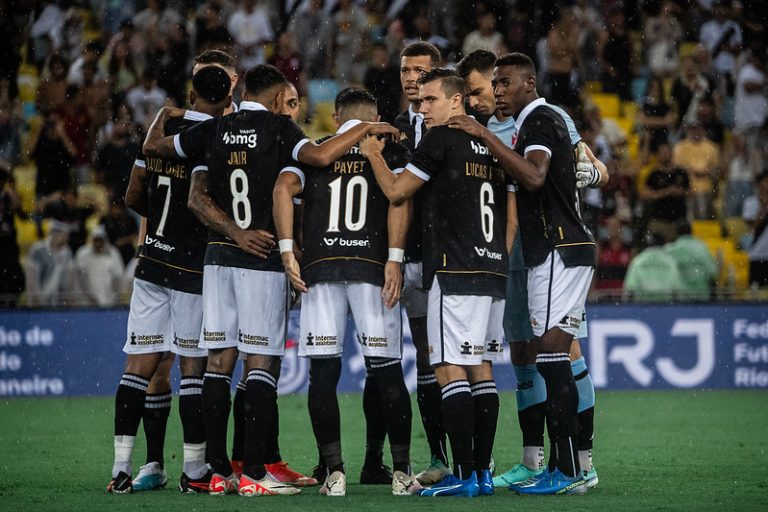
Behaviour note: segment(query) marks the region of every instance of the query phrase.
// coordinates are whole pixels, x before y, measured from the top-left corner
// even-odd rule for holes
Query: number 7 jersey
[[[206,238],[206,229],[186,207],[189,193],[191,168],[188,161],[180,159],[147,158],[141,153],[134,164],[145,169],[144,187],[147,200],[147,231],[143,241],[135,276],[140,279],[179,291],[198,294],[202,293],[202,275]],[[188,110],[183,117],[170,119],[165,126],[166,135],[176,134],[212,117],[206,114]]]
[[[275,229],[272,213],[274,185],[282,168],[294,164],[300,149],[309,140],[302,131],[290,118],[273,114],[259,103],[244,101],[237,112],[207,121],[177,135],[174,140],[177,153],[193,162],[193,172],[207,172],[209,193],[212,199],[240,228],[248,230],[265,230],[275,235]],[[210,232],[204,264],[227,266],[259,270],[282,272],[282,265],[277,247],[274,248],[269,258],[264,259],[243,252],[234,241],[220,233]]]

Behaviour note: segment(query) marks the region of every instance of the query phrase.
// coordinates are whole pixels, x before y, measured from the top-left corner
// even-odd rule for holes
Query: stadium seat
[[[34,221],[29,219],[24,219],[16,218],[17,238],[17,242],[19,246],[22,259],[25,256],[30,246],[38,240],[37,232],[37,228]]]
[[[722,235],[722,229],[718,220],[697,220],[692,222],[692,235],[701,239],[719,239]]]
[[[15,168],[13,172],[16,186],[16,190],[18,194],[25,212],[30,212],[34,210],[36,204],[35,189],[36,168],[32,165],[20,165]]]
[[[618,95],[607,93],[593,93],[591,96],[591,100],[600,110],[603,117],[618,118],[621,116],[621,103]]]
[[[724,224],[726,236],[738,245],[742,238],[750,231],[749,228],[743,219],[738,217],[724,218]]]

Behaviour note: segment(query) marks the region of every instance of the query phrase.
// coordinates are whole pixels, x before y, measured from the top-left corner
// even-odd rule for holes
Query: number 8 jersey
[[[134,164],[145,169],[144,187],[147,200],[147,232],[143,242],[135,275],[139,279],[187,293],[202,294],[202,275],[206,238],[206,229],[187,208],[187,200],[189,193],[191,168],[188,161],[177,159],[147,158],[141,153]],[[166,123],[165,130],[167,135],[176,134],[212,117],[206,114],[188,110],[183,117],[171,119]]]
[[[243,100],[237,112],[202,123],[176,136],[174,142],[177,154],[194,162],[193,172],[207,172],[209,193],[213,201],[242,229],[253,230],[261,229],[276,234],[272,214],[272,195],[274,186],[281,169],[294,163],[303,144],[310,141],[290,118],[271,113],[262,104]],[[243,252],[233,240],[217,232],[210,232],[204,264],[282,272],[282,265],[277,246],[267,260]]]
[[[370,164],[355,145],[345,155],[324,169],[304,166],[305,182],[301,196],[304,200],[302,276],[309,287],[317,282],[340,281],[361,281],[380,286],[384,284],[383,270],[387,260],[388,242],[387,218],[389,202],[377,184]],[[408,161],[410,154],[405,146],[389,142],[384,146],[383,155],[392,171],[401,171]],[[353,120],[341,126],[338,133],[342,133],[358,123]]]
[[[507,193],[513,191],[513,186],[486,146],[479,140],[461,131],[441,125],[428,130],[405,169],[426,181],[422,229],[424,258],[423,285],[426,289],[431,288],[433,278],[437,277],[441,290],[447,295],[477,295],[504,298],[506,286],[508,255],[506,248]]]

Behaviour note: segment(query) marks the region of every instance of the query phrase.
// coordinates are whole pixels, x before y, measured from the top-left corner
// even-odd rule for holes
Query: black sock
[[[579,432],[578,437],[578,450],[591,450],[593,447],[594,421],[594,408],[590,408],[578,413]]]
[[[313,430],[320,453],[330,473],[337,471],[343,471],[343,460],[341,452],[340,431],[340,416],[336,388],[341,372],[341,357],[332,358],[313,358],[310,362],[310,379],[308,397],[309,409]]]
[[[417,373],[417,401],[423,426],[426,434],[431,456],[437,458],[448,466],[446,450],[446,430],[443,423],[443,410],[441,404],[441,391],[433,371]]]
[[[381,404],[387,432],[389,436],[393,465],[393,470],[410,474],[410,448],[412,413],[409,393],[405,385],[401,362],[395,359],[366,358],[366,364],[370,376],[375,379],[381,398]]]
[[[245,419],[244,410],[246,386],[245,381],[239,381],[237,385],[232,407],[233,423],[233,438],[231,455],[232,460],[243,461],[244,457],[244,441]]]
[[[277,397],[275,398],[273,409],[273,422],[267,437],[267,441],[265,451],[265,464],[273,464],[281,461],[282,459],[279,449],[279,435],[280,431],[279,416],[279,410],[277,401]]]
[[[566,475],[572,477],[577,475],[580,470],[577,448],[578,424],[577,412],[578,406],[578,395],[571,368],[569,355],[565,353],[543,353],[538,355],[536,361],[538,369],[545,381],[547,390],[546,412],[547,416],[547,426],[552,444],[550,453],[554,452],[555,461],[550,455],[550,461]]]
[[[227,429],[230,410],[230,390],[231,380],[228,375],[210,372],[206,372],[204,378],[202,396],[203,417],[206,431],[207,457],[213,472],[226,476],[231,474],[231,465],[227,455]]]
[[[453,472],[455,476],[461,479],[469,478],[474,470],[473,440],[475,423],[474,418],[474,406],[469,383],[465,380],[458,380],[445,385],[442,389],[442,403],[443,423],[450,442],[451,450],[453,457]]]
[[[149,380],[135,374],[125,373],[122,377],[115,396],[115,406],[114,431],[116,436],[126,435],[131,436],[136,436],[142,416],[147,388],[149,384]]]
[[[179,411],[183,432],[183,442],[187,444],[198,444],[206,442],[205,431],[205,426],[203,421],[202,406],[202,395],[203,379],[197,376],[181,377],[179,399]]]
[[[273,427],[275,406],[277,397],[277,379],[265,369],[255,368],[249,371],[246,383],[246,396],[244,409],[245,417],[245,431],[244,466],[243,473],[256,480],[264,478],[266,471],[264,466],[269,433]]]
[[[475,468],[478,473],[489,469],[496,432],[499,409],[499,399],[496,385],[493,380],[476,382],[471,387],[475,416],[474,449]]]
[[[164,445],[168,420],[170,413],[172,397],[171,390],[156,394],[147,394],[145,398],[145,403],[142,417],[146,441],[147,454],[146,463],[157,462],[164,468]]]
[[[363,409],[366,425],[366,449],[364,462],[363,466],[380,466],[383,462],[383,449],[386,433],[386,425],[383,413],[380,392],[375,379],[369,375],[366,376],[363,393]]]

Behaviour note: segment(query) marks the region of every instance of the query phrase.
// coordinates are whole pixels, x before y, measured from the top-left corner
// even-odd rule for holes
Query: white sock
[[[132,452],[135,442],[136,436],[121,435],[119,436],[114,436],[114,461],[112,473],[113,478],[117,477],[118,473],[122,471],[129,475],[132,475],[132,469],[131,462]]]
[[[205,461],[206,443],[192,444],[188,443],[184,443],[183,448],[184,463],[183,464],[183,470],[190,479],[198,479],[205,475],[208,469]]]
[[[523,446],[523,453],[522,464],[528,468],[534,470],[542,469],[545,464],[544,451],[544,447],[536,446]]]
[[[588,450],[579,450],[578,453],[579,460],[580,462],[581,470],[587,472],[591,470],[593,466],[592,461],[592,449]]]

